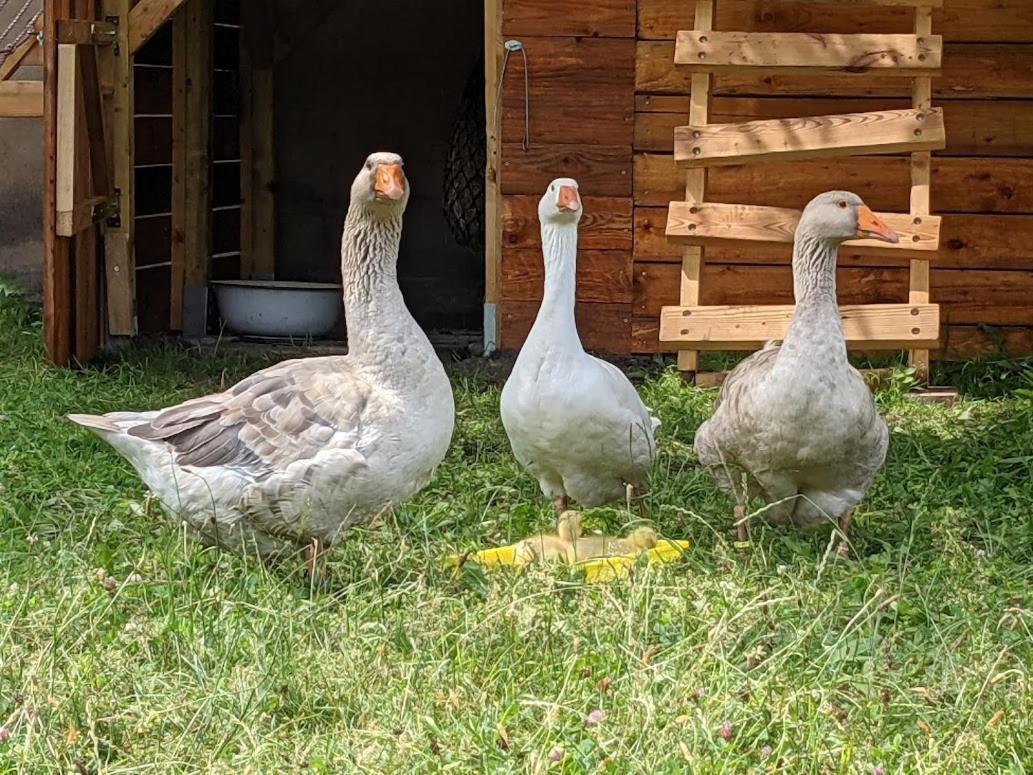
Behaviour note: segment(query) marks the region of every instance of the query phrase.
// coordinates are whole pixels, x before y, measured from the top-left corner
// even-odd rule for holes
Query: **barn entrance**
[[[303,39],[293,40],[274,65],[274,100],[276,248],[275,271],[278,279],[338,282],[340,233],[351,183],[366,156],[374,150],[393,150],[403,155],[413,192],[406,213],[399,265],[400,283],[409,307],[420,324],[429,331],[477,331],[481,328],[484,293],[483,225],[484,221],[484,172],[483,1],[463,0],[443,4],[419,2],[345,3],[310,0],[279,0],[275,9],[274,48],[301,18],[321,18]]]

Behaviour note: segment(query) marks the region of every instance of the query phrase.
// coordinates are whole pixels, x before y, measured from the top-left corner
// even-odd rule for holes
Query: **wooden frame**
[[[495,107],[500,99],[502,61],[503,61],[502,0],[485,0],[484,43],[485,69],[486,164],[485,177],[485,290],[483,332],[485,353],[499,348],[501,319],[499,307],[501,299],[502,271],[502,239],[500,162],[501,158],[501,114],[495,116]]]

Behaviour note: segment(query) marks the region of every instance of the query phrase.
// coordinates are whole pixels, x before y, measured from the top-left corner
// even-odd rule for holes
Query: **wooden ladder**
[[[675,128],[674,162],[686,170],[685,201],[670,203],[666,233],[668,239],[684,245],[679,306],[662,308],[659,339],[679,350],[679,368],[696,376],[699,350],[755,350],[768,340],[784,338],[792,314],[793,306],[700,306],[700,282],[705,246],[779,242],[792,243],[800,211],[780,208],[714,203],[706,200],[707,169],[712,166],[881,153],[911,153],[910,213],[878,213],[900,237],[898,245],[863,239],[845,243],[858,252],[910,257],[909,303],[841,306],[847,347],[868,350],[907,350],[919,381],[928,380],[929,351],[939,347],[939,306],[930,303],[929,260],[939,247],[940,217],[930,215],[930,152],[946,147],[942,109],[931,107],[931,78],[940,72],[943,39],[931,33],[933,7],[942,7],[942,0],[837,0],[854,4],[915,7],[914,35],[728,32],[712,30],[716,0],[696,0],[694,30],[678,31],[674,64],[691,71],[690,124]],[[722,124],[708,123],[712,75],[760,69],[766,72],[806,74],[863,73],[867,78],[913,78],[912,109]]]

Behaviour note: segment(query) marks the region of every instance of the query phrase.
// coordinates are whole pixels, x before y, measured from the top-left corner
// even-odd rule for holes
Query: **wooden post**
[[[500,325],[499,304],[501,296],[501,183],[500,179],[501,111],[496,117],[496,105],[500,103],[500,77],[503,55],[503,48],[501,0],[485,0],[484,43],[485,71],[486,161],[485,180],[485,295],[483,329],[484,347],[486,352],[498,348],[500,340]]]
[[[275,172],[274,113],[274,50],[273,29],[270,9],[262,0],[241,5],[241,69],[242,99],[240,129],[241,151],[241,276],[270,279],[275,276],[275,197],[273,191]]]
[[[210,0],[189,0],[185,6],[186,44],[184,69],[185,75],[185,123],[183,167],[183,282],[184,286],[182,330],[184,335],[191,338],[200,338],[206,334],[208,290],[207,286],[211,251],[210,135],[211,125],[212,35],[212,8]]]
[[[682,306],[694,306],[700,303],[700,282],[703,260],[703,247],[690,245],[683,250],[680,290],[680,302]],[[689,123],[693,125],[706,124],[709,119],[711,77],[710,73],[692,73],[691,85]],[[686,177],[685,202],[698,204],[704,202],[707,176],[706,167],[687,170]],[[694,29],[707,32],[713,28],[714,0],[696,0]],[[686,350],[678,352],[678,369],[684,373],[694,375],[698,368],[699,355],[697,351]]]
[[[183,301],[186,259],[186,182],[188,173],[186,157],[187,127],[189,121],[187,113],[187,86],[188,80],[187,63],[189,55],[188,34],[189,21],[187,17],[188,9],[183,9],[173,18],[172,61],[172,185],[171,210],[170,330],[183,331]]]
[[[136,332],[134,228],[134,83],[133,62],[128,43],[131,0],[103,0],[103,15],[118,18],[117,45],[106,47],[102,55],[110,58],[108,69],[113,74],[112,91],[107,102],[107,123],[111,137],[111,183],[117,193],[119,208],[119,218],[105,229],[104,238],[108,332],[115,336],[134,336]]]
[[[931,153],[926,150],[911,154],[911,175],[910,214],[917,219],[928,216],[930,212]],[[909,289],[909,304],[928,304],[930,300],[930,265],[927,259],[911,259],[910,264]],[[931,109],[931,80],[928,75],[913,79],[913,109],[927,111]],[[909,354],[910,365],[915,369],[916,377],[920,382],[928,382],[931,355],[928,350],[912,350]],[[914,32],[919,38],[932,34],[932,7],[920,7],[915,9]]]
[[[63,366],[69,364],[72,349],[71,240],[57,235],[57,225],[58,91],[58,57],[57,30],[59,22],[71,16],[71,0],[44,0],[44,111],[43,130],[45,186],[43,201],[43,231],[44,253],[43,288],[44,333],[47,356],[51,362]]]

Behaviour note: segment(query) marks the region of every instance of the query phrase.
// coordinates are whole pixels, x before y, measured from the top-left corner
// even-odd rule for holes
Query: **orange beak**
[[[405,190],[405,179],[400,164],[380,164],[377,168],[374,188],[376,199],[380,201],[389,200],[396,201],[401,199]]]
[[[574,186],[564,185],[560,185],[557,201],[557,209],[562,210],[577,211],[581,206],[579,195],[577,190]]]
[[[872,238],[895,244],[899,242],[899,236],[893,231],[866,206],[862,204],[858,209],[858,226],[857,237],[863,239]]]

